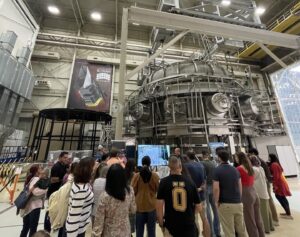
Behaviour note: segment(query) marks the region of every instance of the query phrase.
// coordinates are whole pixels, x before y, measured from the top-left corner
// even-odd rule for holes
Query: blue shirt
[[[203,165],[201,162],[197,162],[191,161],[189,162],[184,164],[187,169],[189,172],[193,181],[197,188],[199,188],[205,183],[205,179],[206,175],[205,174],[205,170]],[[200,191],[199,194],[201,202],[205,200],[205,196],[204,191]]]
[[[236,168],[227,163],[222,163],[215,169],[213,177],[213,180],[219,182],[220,193],[219,200],[220,203],[241,203],[241,196],[239,186],[240,173],[238,172]]]

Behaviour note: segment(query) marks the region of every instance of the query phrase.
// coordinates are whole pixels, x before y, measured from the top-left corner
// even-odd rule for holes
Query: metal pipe
[[[51,124],[50,129],[48,136],[48,139],[46,149],[44,160],[45,162],[47,159],[49,150],[51,141],[52,140],[51,138],[53,130],[54,124],[54,120],[51,120]]]
[[[200,95],[200,100],[202,112],[203,119],[204,123],[205,135],[207,143],[208,146],[209,143],[208,131],[207,126],[206,116],[205,114],[203,100],[201,91],[200,93],[199,91]]]
[[[65,141],[67,132],[68,124],[69,120],[66,120],[64,132],[63,139],[62,148],[60,149],[64,150]]]

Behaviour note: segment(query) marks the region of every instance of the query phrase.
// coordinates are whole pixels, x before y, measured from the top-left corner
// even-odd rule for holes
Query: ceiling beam
[[[263,44],[259,42],[256,43],[262,48],[260,49],[262,49],[272,58],[283,68],[286,68],[287,66],[287,64],[286,64],[278,57],[267,47]]]
[[[296,49],[300,49],[300,37],[298,36],[275,32],[243,26],[210,20],[186,16],[163,12],[134,7],[130,7],[128,18],[129,22],[135,22],[142,25],[166,28],[182,31],[185,30],[190,30],[191,32],[223,37],[228,38],[233,38],[239,40],[254,42],[259,42],[265,44]]]
[[[150,62],[156,58],[170,47],[174,44],[185,35],[190,31],[188,30],[186,30],[180,33],[175,37],[171,40],[159,50],[158,50],[152,55],[148,58],[141,64],[133,70],[128,74],[127,74],[125,79],[126,81],[128,80],[137,73],[143,68],[149,64]]]

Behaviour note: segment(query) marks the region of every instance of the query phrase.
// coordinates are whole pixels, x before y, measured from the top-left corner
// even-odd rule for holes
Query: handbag
[[[29,184],[32,182],[30,181],[21,192],[18,196],[14,202],[14,203],[18,210],[19,209],[24,209],[29,200],[29,199],[31,196],[31,192],[29,190]]]

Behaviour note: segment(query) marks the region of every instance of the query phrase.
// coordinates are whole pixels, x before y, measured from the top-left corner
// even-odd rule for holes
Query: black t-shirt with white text
[[[195,224],[195,205],[200,203],[199,193],[198,195],[197,189],[194,183],[181,175],[170,175],[170,176],[163,178],[160,183],[157,195],[157,200],[164,200],[165,204],[164,222],[164,226],[168,229],[172,236],[177,237],[187,236],[192,237],[197,236],[197,230]]]

